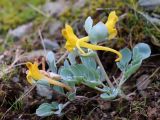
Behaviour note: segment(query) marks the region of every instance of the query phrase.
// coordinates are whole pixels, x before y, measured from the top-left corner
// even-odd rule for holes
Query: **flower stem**
[[[118,51],[108,47],[101,46],[90,44],[82,41],[79,43],[81,47],[87,48],[93,50],[103,50],[107,52],[109,51],[114,53],[118,55],[118,58],[115,60],[116,62],[121,60],[122,58],[122,54]]]
[[[105,70],[100,60],[98,55],[97,54],[96,52],[96,60],[98,64],[102,70],[103,74],[104,72],[105,78],[110,88],[111,86],[111,88],[114,87],[107,74],[105,71]]]

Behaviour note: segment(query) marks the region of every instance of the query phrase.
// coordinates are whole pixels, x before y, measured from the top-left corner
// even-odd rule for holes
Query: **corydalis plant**
[[[120,50],[120,52],[111,48],[97,45],[97,43],[110,39],[114,38],[117,34],[117,30],[115,29],[115,25],[118,19],[114,11],[109,14],[108,20],[105,24],[100,22],[93,26],[93,21],[90,16],[86,19],[84,27],[89,36],[87,36],[82,38],[78,38],[73,31],[72,27],[68,25],[62,30],[62,34],[66,40],[65,48],[70,52],[64,62],[63,66],[60,66],[60,69],[57,69],[54,54],[50,51],[46,57],[47,62],[49,66],[50,71],[59,75],[59,81],[52,79],[41,72],[38,68],[37,64],[28,63],[26,64],[29,70],[27,77],[28,82],[33,83],[33,80],[38,80],[37,84],[45,85],[46,89],[39,89],[40,93],[46,93],[47,89],[52,90],[55,90],[62,95],[68,98],[68,102],[69,101],[75,100],[77,95],[76,92],[76,87],[82,84],[86,86],[96,90],[100,92],[100,97],[105,100],[110,100],[114,99],[118,96],[122,96],[122,86],[128,78],[138,70],[141,65],[143,60],[149,57],[151,53],[150,48],[147,44],[143,43],[138,44],[131,50],[127,48]],[[117,67],[121,70],[122,74],[121,79],[117,81],[117,84],[109,87],[104,81],[106,80],[104,73],[103,66],[97,65],[96,59],[97,55],[96,50],[100,50],[109,51],[117,54],[118,58],[116,59],[117,63]],[[35,113],[39,116],[48,116],[54,114],[61,115],[62,110],[70,103],[67,102],[62,104],[56,102],[52,102],[51,104],[47,103],[41,104]],[[70,91],[65,92],[63,88],[64,88]],[[76,60],[78,57],[79,61]],[[49,85],[51,84],[55,87]]]
[[[149,57],[151,53],[150,48],[147,44],[143,43],[138,43],[132,50],[132,52],[129,48],[125,48],[121,50],[120,51],[124,57],[120,62],[117,62],[117,67],[121,70],[122,74],[121,80],[117,81],[117,86],[115,86],[111,88],[107,85],[103,83],[105,78],[103,73],[101,69],[97,64],[95,60],[95,54],[94,52],[88,56],[82,56],[78,54],[79,53],[75,51],[71,53],[69,53],[67,58],[65,59],[64,64],[58,71],[58,73],[61,77],[61,80],[65,82],[66,84],[70,85],[70,87],[74,89],[74,91],[65,93],[63,89],[61,88],[51,88],[62,94],[65,94],[68,98],[69,101],[76,99],[76,86],[78,86],[82,84],[86,86],[94,89],[100,92],[100,97],[105,100],[112,100],[116,98],[117,96],[121,96],[122,94],[122,86],[130,76],[134,74],[138,70],[141,65],[143,60]],[[39,107],[36,111],[37,116],[48,116],[53,114],[60,115],[61,115],[62,110],[70,103],[67,102],[63,104],[57,103],[58,102],[54,102],[50,104],[48,103],[44,103],[41,105]],[[53,68],[51,69],[52,73],[56,68],[57,71],[57,67],[55,65],[53,61],[55,61],[52,52],[49,52],[47,56],[47,60],[49,60],[49,68]],[[81,63],[77,62],[75,58],[79,57],[81,61]]]

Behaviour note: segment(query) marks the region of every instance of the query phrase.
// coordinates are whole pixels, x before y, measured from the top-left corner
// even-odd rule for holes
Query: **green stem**
[[[103,93],[104,93],[104,90],[98,87],[94,87],[94,89],[99,91]]]
[[[86,86],[94,89],[100,92],[104,93],[104,90],[98,87],[91,87],[83,82],[82,84]]]

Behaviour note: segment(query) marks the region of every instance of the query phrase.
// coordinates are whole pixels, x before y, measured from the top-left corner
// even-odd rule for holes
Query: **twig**
[[[118,85],[117,80],[113,75],[114,84],[115,83],[117,87]]]
[[[46,55],[47,55],[46,46],[45,48],[44,39],[43,38],[40,30],[38,30],[38,33],[42,43],[42,45],[44,49],[45,55]],[[45,56],[45,57],[46,57],[46,56]]]
[[[4,75],[10,73],[8,72],[12,72],[11,71],[15,65],[21,58],[22,56],[20,54],[19,49],[17,49],[15,54],[15,58],[11,65],[9,65],[6,69],[2,70],[2,73],[0,70],[0,77],[1,79]]]
[[[147,81],[153,77],[160,69],[160,67],[158,67],[149,77],[148,76],[146,80],[145,78],[145,80],[140,82],[140,83],[137,84],[137,86],[140,85],[140,87],[144,85],[145,83],[145,81]],[[135,92],[138,88],[134,91]]]
[[[56,64],[57,64],[63,60],[68,54],[68,51],[67,51],[57,60]]]

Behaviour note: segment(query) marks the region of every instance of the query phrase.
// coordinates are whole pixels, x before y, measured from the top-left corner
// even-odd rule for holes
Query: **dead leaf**
[[[155,116],[156,116],[157,112],[156,114],[157,110],[157,108],[153,108],[149,107],[147,111],[147,114],[149,118],[151,118]]]
[[[151,82],[151,81],[152,80],[148,79],[149,75],[145,74],[141,76],[137,79],[137,81],[136,85],[138,90],[141,90],[139,91],[146,89],[147,87]]]
[[[151,35],[152,39],[151,40],[152,43],[157,46],[160,47],[160,40],[158,39],[153,35]]]
[[[111,108],[111,102],[109,101],[99,100],[101,101],[98,101],[101,109],[103,110],[107,110]]]

